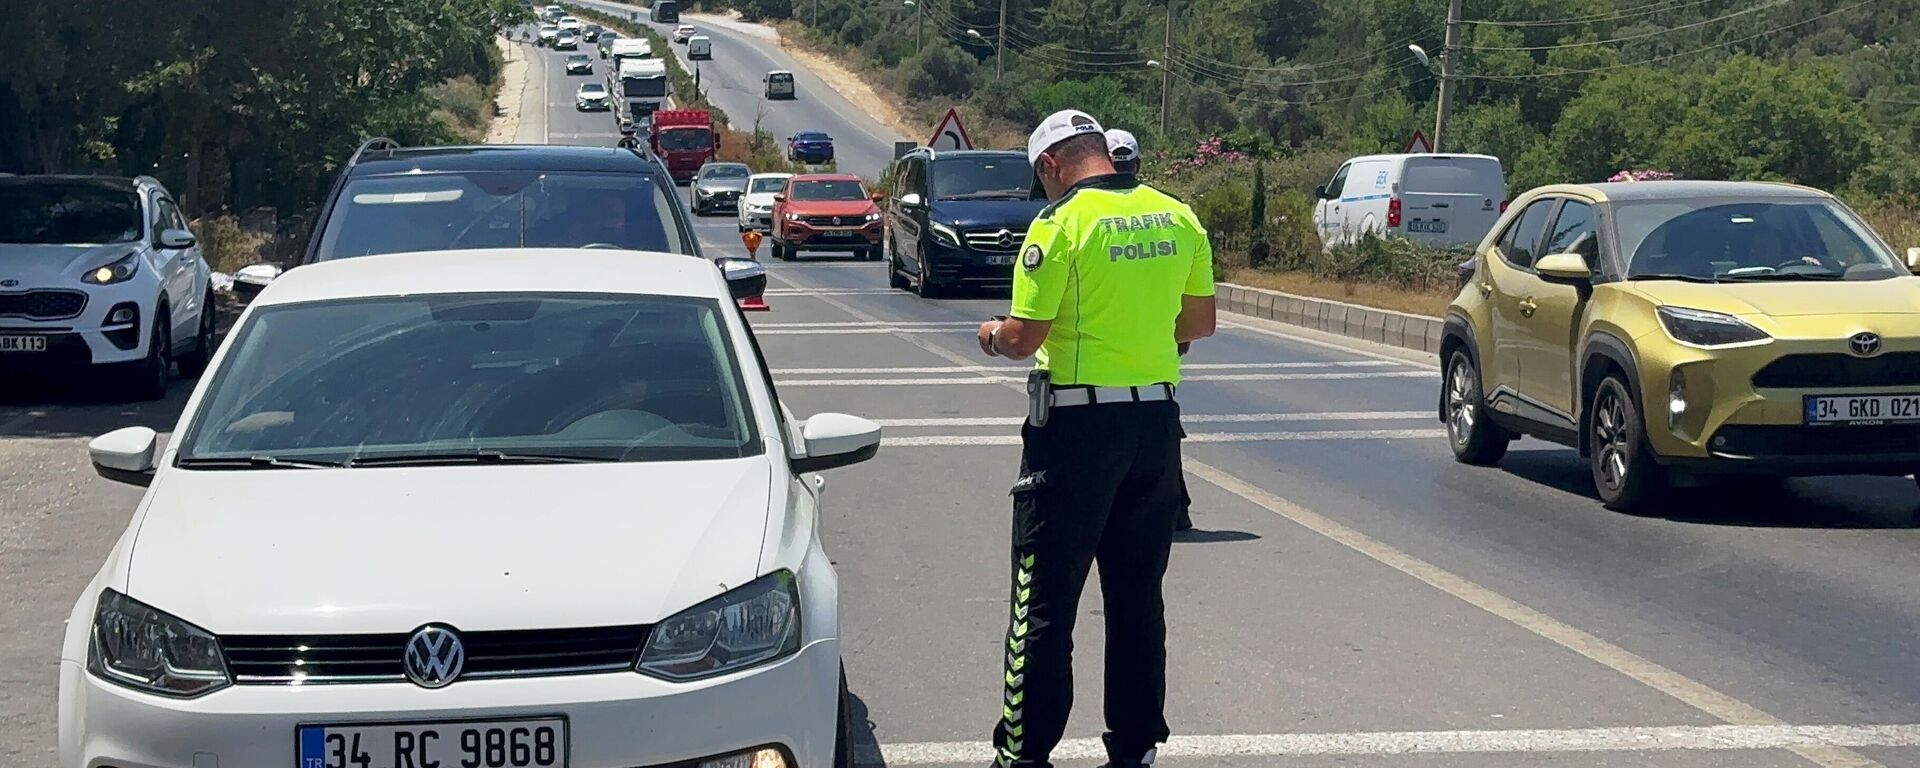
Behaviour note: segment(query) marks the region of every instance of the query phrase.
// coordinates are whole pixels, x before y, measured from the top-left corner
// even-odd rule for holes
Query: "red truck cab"
[[[794,260],[800,250],[852,252],[858,258],[877,261],[883,257],[883,226],[878,206],[879,196],[869,195],[858,175],[818,173],[794,175],[775,198],[771,229],[773,256],[779,260]]]
[[[710,113],[704,110],[660,110],[652,114],[649,142],[654,153],[659,156],[676,182],[689,182],[702,166],[715,159],[719,136],[713,125]]]

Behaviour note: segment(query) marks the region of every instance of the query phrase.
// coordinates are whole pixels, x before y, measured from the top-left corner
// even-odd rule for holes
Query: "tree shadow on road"
[[[0,439],[23,438],[37,439],[88,438],[123,427],[146,426],[162,433],[173,429],[195,384],[194,380],[176,378],[171,384],[166,397],[156,401],[128,401],[111,390],[112,381],[84,381],[73,379],[13,382],[0,386]]]
[[[1852,530],[1885,530],[1920,529],[1920,491],[1913,480],[1903,477],[1846,476],[1842,477],[1793,479],[1762,477],[1727,478],[1696,487],[1673,487],[1665,498],[1634,514],[1681,523],[1735,527]],[[1598,512],[1598,499],[1588,466],[1578,454],[1570,450],[1531,450],[1509,452],[1500,463],[1501,469],[1517,477],[1593,500]]]

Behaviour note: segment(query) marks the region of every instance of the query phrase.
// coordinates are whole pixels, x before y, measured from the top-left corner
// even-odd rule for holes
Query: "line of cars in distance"
[[[100,476],[147,489],[122,539],[75,602],[60,653],[58,765],[267,765],[291,760],[304,768],[670,766],[852,767],[853,731],[838,641],[837,580],[819,537],[821,472],[873,457],[881,427],[854,416],[822,413],[801,421],[783,406],[753,331],[731,299],[764,284],[764,271],[747,259],[707,260],[665,167],[641,149],[549,146],[401,147],[381,139],[354,153],[325,200],[300,265],[248,275],[247,307],[192,393],[164,450],[153,428],[129,427],[93,439],[87,450]],[[128,227],[86,239],[145,240],[148,229],[107,205],[71,222]],[[421,540],[438,541],[450,558],[421,554]],[[183,244],[169,227],[158,242]]]

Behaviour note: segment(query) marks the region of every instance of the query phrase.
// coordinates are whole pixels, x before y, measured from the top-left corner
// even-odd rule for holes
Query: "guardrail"
[[[1216,287],[1218,308],[1224,311],[1305,327],[1326,332],[1409,349],[1438,353],[1443,320],[1437,318],[1220,282]]]

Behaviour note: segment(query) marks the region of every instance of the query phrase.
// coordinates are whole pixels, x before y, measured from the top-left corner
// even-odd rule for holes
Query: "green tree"
[[[1865,119],[1859,104],[1845,96],[1837,68],[1821,65],[1773,63],[1745,56],[1728,59],[1702,83],[1698,98],[1668,140],[1660,156],[1677,174],[1700,178],[1783,179],[1829,189],[1837,188],[1874,159],[1875,130]]]

